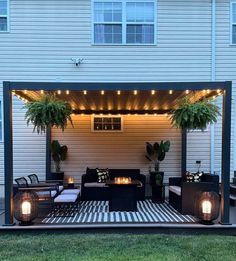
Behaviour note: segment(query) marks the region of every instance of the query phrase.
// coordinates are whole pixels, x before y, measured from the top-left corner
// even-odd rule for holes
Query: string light
[[[217,90],[218,95],[221,91],[220,89],[217,89]]]
[[[207,91],[207,94],[211,93],[210,92],[209,88]]]
[[[169,90],[169,94],[173,94],[173,90]]]
[[[204,95],[206,92],[205,88],[203,91]]]
[[[152,90],[151,93],[153,96],[155,94],[155,90]]]
[[[120,89],[119,91],[118,89],[117,94],[120,95],[121,93]]]
[[[187,93],[185,94],[189,94],[189,90],[184,91]]]
[[[61,90],[59,90],[56,92],[60,95],[61,94]]]
[[[27,90],[24,90],[24,94],[27,94]]]
[[[85,90],[83,91],[84,95],[87,95],[87,91]]]
[[[101,95],[105,95],[103,94],[105,93],[103,89],[101,92]]]
[[[41,90],[40,93],[43,94],[44,94],[44,90]]]
[[[70,95],[68,94],[70,93],[68,89],[66,92],[67,95]]]
[[[137,95],[137,90],[134,90],[134,95]]]

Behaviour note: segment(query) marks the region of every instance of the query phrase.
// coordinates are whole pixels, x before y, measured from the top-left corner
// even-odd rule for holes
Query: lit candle
[[[71,177],[68,178],[68,183],[71,184],[75,183],[74,182],[74,179]]]
[[[212,203],[208,200],[204,200],[202,203],[202,213],[205,214],[211,214],[212,207]]]
[[[31,203],[27,201],[24,201],[22,204],[21,208],[23,216],[24,215],[30,215],[31,213]]]

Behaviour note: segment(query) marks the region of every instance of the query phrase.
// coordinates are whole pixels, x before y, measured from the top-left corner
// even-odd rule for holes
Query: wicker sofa
[[[217,193],[219,193],[219,176],[215,175],[205,174],[203,174],[200,182],[187,182],[182,179],[184,178],[177,177],[169,178],[169,204],[175,208],[178,211],[183,214],[195,215],[194,214],[194,206],[196,193],[202,191],[213,191]]]
[[[81,199],[84,200],[109,200],[109,187],[106,186],[105,183],[98,183],[97,180],[97,174],[96,169],[92,169],[88,168],[87,167],[86,174],[82,175],[81,192]],[[116,177],[130,177],[137,180],[141,181],[142,185],[142,186],[137,188],[137,199],[140,200],[145,200],[145,187],[146,179],[145,175],[141,174],[139,169],[109,169],[109,175],[111,180],[112,180]]]

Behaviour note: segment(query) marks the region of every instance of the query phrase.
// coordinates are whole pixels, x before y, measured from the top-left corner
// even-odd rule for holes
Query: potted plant
[[[193,103],[190,101],[189,97],[185,97],[178,102],[178,108],[173,110],[172,111],[170,117],[173,126],[183,130],[188,130],[186,131],[198,129],[202,130],[206,129],[209,124],[216,123],[217,121],[217,117],[220,116],[220,108],[214,104],[208,99],[204,99],[200,101]]]
[[[68,148],[66,145],[61,146],[58,140],[53,140],[51,144],[51,152],[52,158],[54,162],[55,166],[55,172],[51,172],[51,179],[54,180],[64,180],[64,172],[61,171],[61,162],[66,160],[67,156]]]
[[[47,95],[41,98],[41,99],[26,103],[25,107],[27,111],[26,112],[25,117],[27,124],[32,123],[34,127],[33,131],[37,131],[37,133],[44,133],[48,127],[54,127],[62,129],[63,132],[66,127],[68,122],[69,121],[73,126],[71,117],[72,109],[69,103],[61,100],[52,95]]]
[[[160,143],[156,142],[152,144],[148,142],[146,144],[146,155],[145,155],[148,160],[154,164],[154,171],[150,171],[150,184],[152,187],[152,201],[156,203],[163,202],[164,200],[164,189],[163,185],[164,173],[159,170],[160,166],[160,162],[164,160],[167,152],[169,151],[170,146],[170,142],[169,140],[165,141],[162,140]]]

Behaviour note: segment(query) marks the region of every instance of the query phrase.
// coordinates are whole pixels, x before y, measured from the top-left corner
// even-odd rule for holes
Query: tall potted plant
[[[61,162],[66,160],[67,156],[68,148],[66,145],[61,146],[58,140],[53,140],[51,144],[51,152],[52,158],[54,162],[55,166],[55,172],[51,172],[51,179],[56,180],[63,180],[64,178],[64,172],[61,171]]]
[[[145,157],[152,163],[154,164],[154,171],[150,171],[150,184],[152,187],[152,201],[156,203],[163,202],[164,200],[164,189],[163,185],[164,173],[163,171],[160,171],[160,162],[164,160],[167,152],[169,151],[170,146],[170,142],[169,140],[165,141],[162,140],[160,143],[156,142],[152,144],[148,142],[146,144],[146,153]]]

